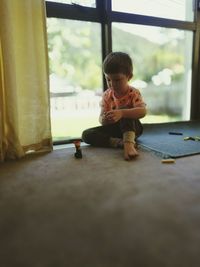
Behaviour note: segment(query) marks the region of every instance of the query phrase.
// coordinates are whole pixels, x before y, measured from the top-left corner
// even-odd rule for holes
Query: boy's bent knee
[[[87,129],[83,131],[82,136],[83,143],[84,142],[88,144],[92,144],[93,143],[94,135],[94,131],[91,127],[91,129]]]

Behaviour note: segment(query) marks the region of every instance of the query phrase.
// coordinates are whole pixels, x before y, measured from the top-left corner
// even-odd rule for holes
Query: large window
[[[49,55],[50,65],[50,84],[52,129],[54,141],[71,139],[76,137],[80,137],[83,130],[89,127],[99,125],[98,118],[100,110],[99,105],[102,93],[106,88],[105,79],[103,84],[102,61],[109,52],[118,50],[129,53],[133,59],[134,67],[134,76],[131,82],[133,86],[140,89],[148,108],[148,114],[142,122],[152,123],[187,120],[191,118],[199,118],[200,94],[198,89],[199,51],[199,26],[200,16],[197,5],[197,1],[189,0],[111,0],[46,0]]]

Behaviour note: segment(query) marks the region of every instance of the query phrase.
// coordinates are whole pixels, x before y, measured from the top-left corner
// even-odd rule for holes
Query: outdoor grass
[[[79,119],[77,118],[71,118],[67,117],[66,119],[62,118],[57,118],[56,120],[52,120],[51,127],[52,127],[52,131],[53,139],[56,140],[68,139],[76,137],[81,137],[83,130],[87,129],[88,128],[100,125],[98,122],[98,119],[94,117],[84,118]]]
[[[78,114],[71,114],[71,116],[68,114],[60,116],[52,117],[51,122],[52,133],[53,139],[54,141],[59,140],[65,140],[73,138],[80,138],[82,134],[83,130],[100,125],[98,121],[98,116],[97,112],[90,111],[92,112],[85,114],[82,112],[78,117]],[[143,123],[155,123],[166,122],[175,121],[179,119],[176,117],[170,117],[166,115],[148,115],[140,121]]]

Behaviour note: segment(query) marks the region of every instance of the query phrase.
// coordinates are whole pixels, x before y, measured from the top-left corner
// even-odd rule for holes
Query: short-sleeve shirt
[[[139,90],[133,87],[129,86],[129,88],[127,92],[124,96],[120,97],[116,97],[113,89],[109,88],[104,92],[102,98],[101,107],[102,107],[104,112],[105,112],[116,109],[130,108],[141,107],[145,107],[146,105],[143,100]]]

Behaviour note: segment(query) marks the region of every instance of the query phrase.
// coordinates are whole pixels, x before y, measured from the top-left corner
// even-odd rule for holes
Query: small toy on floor
[[[179,132],[169,132],[170,135],[183,135],[183,133]]]
[[[81,141],[80,140],[76,140],[72,143],[74,143],[76,150],[76,152],[74,154],[75,158],[82,158],[82,152],[80,147]]]
[[[163,163],[175,163],[175,159],[171,158],[164,158],[160,161]]]

